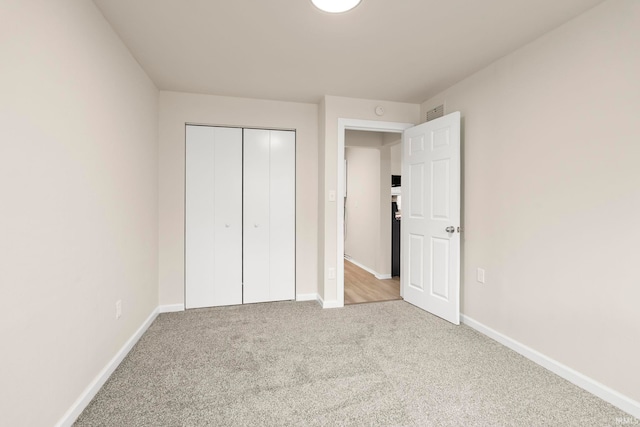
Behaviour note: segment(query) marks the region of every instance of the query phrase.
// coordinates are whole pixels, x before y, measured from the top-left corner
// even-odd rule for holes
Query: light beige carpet
[[[76,426],[322,426],[333,425],[374,426],[617,426],[628,415],[464,325],[456,327],[400,300],[382,303],[355,305],[340,309],[322,310],[315,302],[303,303],[285,302],[206,309],[160,315],[80,417]]]

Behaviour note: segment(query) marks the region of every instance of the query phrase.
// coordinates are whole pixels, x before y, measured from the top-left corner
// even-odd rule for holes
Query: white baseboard
[[[461,315],[462,322],[468,326],[504,345],[541,366],[545,368],[583,389],[617,407],[635,417],[640,419],[640,403],[610,388],[583,374],[497,331],[465,315]]]
[[[323,309],[338,308],[344,307],[343,306],[342,304],[341,306],[337,300],[329,301],[324,301],[322,297],[318,294],[317,296],[317,300]]]
[[[159,313],[159,307],[156,307],[149,316],[138,329],[123,346],[94,379],[69,409],[57,423],[55,427],[71,427],[82,412],[95,396],[100,389],[119,365],[129,352],[142,336],[153,322]]]
[[[173,304],[169,305],[160,305],[158,308],[159,313],[164,313],[177,312],[184,311],[185,309],[185,305],[183,304]]]
[[[391,274],[381,274],[366,266],[362,264],[350,257],[345,256],[345,260],[351,263],[368,272],[376,277],[377,279],[382,280],[389,279],[391,278]]]
[[[336,300],[332,300],[334,301],[324,301],[322,304],[323,309],[340,308],[344,307]]]
[[[296,301],[300,302],[305,301],[316,301],[318,298],[318,294],[316,293],[311,293],[307,294],[300,294],[296,295]]]

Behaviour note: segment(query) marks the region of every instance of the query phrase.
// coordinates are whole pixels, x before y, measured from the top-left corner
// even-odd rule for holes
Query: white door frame
[[[338,139],[337,156],[338,174],[336,199],[337,207],[337,248],[336,271],[337,302],[336,307],[344,307],[344,204],[345,178],[345,136],[346,130],[351,130],[398,133],[401,135],[404,130],[413,126],[415,124],[405,123],[342,118],[338,118]],[[403,291],[401,279],[401,296]],[[400,144],[404,144],[403,137]]]

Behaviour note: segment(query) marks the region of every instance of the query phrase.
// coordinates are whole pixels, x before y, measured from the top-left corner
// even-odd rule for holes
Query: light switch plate
[[[329,193],[329,201],[334,202],[336,201],[336,191],[334,190],[330,190]]]
[[[485,282],[485,270],[481,268],[477,268],[477,281],[484,284]]]

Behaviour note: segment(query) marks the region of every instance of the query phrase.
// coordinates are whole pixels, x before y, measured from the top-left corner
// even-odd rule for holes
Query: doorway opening
[[[393,233],[394,227],[399,235],[400,213],[396,219],[396,212],[401,210],[401,187],[392,187],[392,176],[402,176],[402,131],[412,126],[412,124],[345,119],[338,119],[338,198],[338,239],[337,286],[339,305],[401,299],[403,287],[398,264],[394,276],[392,271]],[[398,238],[396,252],[400,243]],[[395,228],[393,221],[398,222]],[[396,257],[402,256],[399,251]]]
[[[378,132],[354,130],[345,130],[345,183],[344,206],[344,305],[401,299],[400,292],[400,265],[401,181],[402,167],[401,134],[393,132]]]

